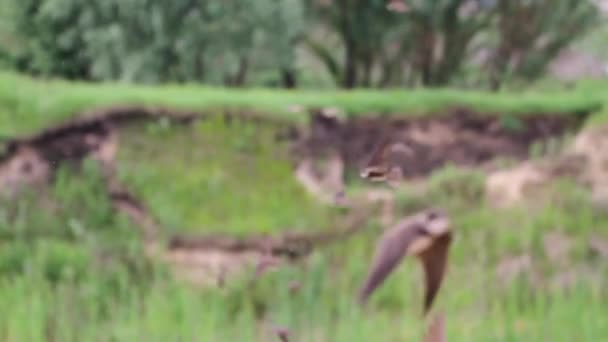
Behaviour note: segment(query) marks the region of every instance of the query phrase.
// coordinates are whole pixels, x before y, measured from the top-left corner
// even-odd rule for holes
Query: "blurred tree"
[[[82,32],[79,26],[78,20],[81,15],[81,7],[73,6],[74,0],[12,0],[5,5],[12,10],[14,28],[12,31],[18,33],[20,43],[10,51],[11,59],[17,69],[35,74],[56,75],[72,79],[86,79],[90,77],[89,70],[90,60],[87,56]]]
[[[0,0],[0,67],[10,66],[11,62],[11,57],[6,46],[11,45],[11,37],[14,36],[11,25],[12,19],[12,8],[7,0]]]
[[[477,1],[465,0],[428,0],[424,1],[411,1],[409,18],[413,23],[412,39],[415,43],[413,52],[412,67],[419,71],[420,82],[426,86],[437,86],[446,85],[458,71],[467,55],[469,46],[473,38],[479,33],[488,28],[491,22],[492,12],[480,6]]]
[[[309,38],[307,42],[309,47],[324,63],[339,84],[347,88],[372,85],[385,86],[405,80],[408,84],[419,83],[429,86],[446,84],[457,71],[466,55],[468,45],[474,35],[490,25],[491,13],[478,6],[467,11],[466,6],[469,0],[425,0],[401,2],[397,0],[389,2],[385,0],[307,0],[309,8],[322,23],[340,35],[344,50],[343,59],[340,63],[337,57],[331,53],[331,49]],[[373,69],[379,69],[377,80],[373,80]]]
[[[245,84],[249,70],[256,61],[257,54],[265,54],[265,62],[272,61],[276,69],[283,71],[290,68],[297,29],[285,29],[290,11],[282,11],[291,0],[225,0],[221,2],[200,0],[177,0],[170,2],[159,0],[108,0],[97,6],[101,24],[87,33],[91,55],[96,57],[93,64],[93,75],[99,78],[119,78],[131,81],[157,82],[178,81],[203,81],[215,84],[221,83],[231,86],[240,86]],[[269,47],[277,54],[271,55],[266,54]]]
[[[199,82],[237,86],[260,83],[261,75],[267,77],[263,84],[291,88],[298,84],[298,47],[304,47],[321,63],[337,85],[343,87],[442,86],[455,83],[462,78],[464,66],[470,69],[475,48],[480,45],[488,52],[487,61],[474,66],[485,84],[496,89],[511,77],[529,81],[542,76],[545,68],[559,52],[593,25],[598,11],[590,0],[223,0],[0,0],[1,9],[11,9],[11,15],[0,16],[0,20],[11,17],[13,38],[7,39],[0,34],[2,41],[10,41],[0,51],[19,70],[34,74],[61,76],[68,78],[149,83],[166,82]]]
[[[596,24],[599,17],[598,9],[592,1],[584,0],[497,0],[497,11],[498,18],[496,31],[498,36],[497,43],[490,65],[490,84],[493,89],[498,89],[506,78],[511,76],[528,80],[534,80],[541,76],[548,65],[557,54],[564,48]]]
[[[262,64],[280,71],[286,85],[295,86],[294,50],[303,26],[298,0],[176,0],[172,1],[154,0],[10,0],[16,9],[14,21],[16,31],[25,43],[13,50],[15,65],[20,70],[36,74],[55,75],[70,78],[125,81],[149,83],[175,81],[182,82],[197,81],[235,86],[244,85],[250,67],[257,62],[256,57],[263,57]]]
[[[269,1],[259,1],[259,22],[260,24],[258,44],[259,48],[256,52],[257,58],[257,66],[262,69],[269,69],[278,68],[280,82],[283,87],[289,88],[293,88],[297,86],[296,48],[302,40],[306,27],[306,19],[304,16],[304,7],[301,0],[273,0]]]
[[[372,73],[375,62],[379,60],[382,51],[401,20],[398,14],[388,11],[385,0],[306,0],[308,14],[315,19],[317,23],[323,24],[326,28],[338,34],[343,46],[343,57],[341,62],[331,48],[326,46],[311,36],[307,37],[306,42],[311,51],[322,61],[337,83],[346,88],[351,88],[357,86],[370,86],[372,82]]]

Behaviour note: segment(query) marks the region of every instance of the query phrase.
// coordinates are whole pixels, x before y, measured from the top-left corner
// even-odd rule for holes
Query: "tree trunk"
[[[354,35],[350,19],[350,11],[352,11],[352,7],[347,0],[339,0],[340,12],[340,32],[345,45],[345,53],[344,70],[342,82],[342,86],[345,88],[350,89],[355,87],[357,82],[357,50],[356,37],[352,36]]]
[[[425,33],[424,31],[422,39],[422,43],[420,47],[421,50],[419,56],[420,60],[421,80],[423,86],[428,86],[432,84],[432,73],[433,59],[434,39],[432,30],[428,29]]]
[[[370,87],[371,85],[371,76],[373,64],[373,58],[372,53],[366,53],[362,61],[363,73],[362,85],[365,87]]]
[[[245,83],[248,70],[249,62],[247,58],[246,57],[242,57],[239,64],[239,68],[237,73],[235,77],[234,84],[235,86],[240,87],[244,85]]]
[[[343,83],[343,87],[348,89],[355,88],[357,81],[357,77],[356,48],[354,40],[350,37],[345,37],[346,42],[345,69]]]
[[[281,71],[282,84],[284,88],[291,89],[296,88],[297,86],[297,80],[294,69],[288,68],[283,68]]]

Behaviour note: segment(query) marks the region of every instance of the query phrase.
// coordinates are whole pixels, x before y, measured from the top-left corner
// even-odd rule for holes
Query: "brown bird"
[[[366,280],[359,293],[359,300],[363,305],[375,289],[380,286],[406,255],[412,255],[418,257],[422,264],[425,274],[425,283],[426,287],[424,303],[424,316],[429,311],[440,288],[445,273],[449,249],[452,240],[451,225],[449,218],[442,210],[432,208],[407,217],[402,220],[392,227],[382,236],[377,245],[375,254],[370,267]]]
[[[411,158],[413,151],[403,143],[399,142],[393,142],[391,138],[386,138],[377,145],[370,157],[366,165],[359,175],[364,179],[376,182],[385,182],[390,185],[394,186],[403,179],[403,174],[401,166],[404,160]]]

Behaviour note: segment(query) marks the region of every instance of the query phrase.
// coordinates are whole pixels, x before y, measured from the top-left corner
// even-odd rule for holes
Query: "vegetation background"
[[[608,93],[603,60],[608,59],[606,21],[601,1],[559,0],[113,0],[0,0],[0,139],[33,135],[45,128],[97,108],[124,105],[155,105],[210,114],[210,118],[185,127],[161,120],[121,127],[116,163],[119,177],[160,222],[164,233],[216,233],[243,237],[253,234],[330,229],[345,211],[320,202],[295,179],[289,143],[276,141],[279,129],[273,120],[304,128],[310,122],[304,111],[335,107],[349,118],[370,118],[381,112],[408,119],[440,115],[457,106],[507,119],[517,114],[568,116],[590,112],[582,129],[604,127]],[[420,317],[422,278],[416,263],[408,261],[375,293],[370,310],[361,310],[354,300],[382,226],[376,217],[355,237],[313,252],[302,265],[277,269],[252,283],[248,275],[221,288],[196,286],[175,275],[170,265],[145,257],[145,242],[134,223],[114,209],[106,191],[102,171],[95,161],[87,159],[80,169],[57,161],[55,175],[49,185],[32,187],[16,196],[4,196],[11,184],[0,177],[0,307],[0,340],[10,341],[273,341],[273,326],[289,327],[295,341],[419,341],[427,324]],[[407,185],[394,191],[399,217],[432,204],[447,208],[454,222],[456,234],[449,272],[435,307],[446,315],[446,335],[449,341],[608,341],[608,215],[595,190],[567,177],[554,178],[541,199],[497,209],[485,199],[486,172],[443,164],[425,178],[427,191],[421,195]],[[346,176],[346,192],[350,197],[376,187]],[[246,120],[227,123],[222,116],[228,112],[246,117],[259,112],[262,124]],[[530,159],[550,157],[531,148]],[[0,157],[0,176],[10,163]],[[301,285],[297,293],[289,290],[294,281]],[[9,144],[1,145],[8,156]]]

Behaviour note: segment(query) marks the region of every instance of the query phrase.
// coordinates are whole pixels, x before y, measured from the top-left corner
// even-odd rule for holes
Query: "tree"
[[[88,79],[90,75],[87,67],[91,62],[85,51],[85,42],[78,21],[81,16],[81,8],[73,5],[73,0],[15,0],[8,4],[13,11],[13,32],[17,32],[22,43],[9,52],[12,61],[17,69],[35,74],[56,75],[71,79]]]
[[[337,57],[321,44],[309,38],[308,44],[311,49],[325,64],[328,70],[341,85],[347,88],[372,85],[385,86],[402,80],[394,80],[405,70],[409,70],[409,75],[404,76],[410,83],[419,83],[429,86],[446,84],[457,71],[466,55],[468,45],[476,33],[488,27],[491,14],[481,8],[466,15],[459,13],[468,0],[440,0],[410,1],[397,12],[390,10],[385,0],[328,0],[321,2],[317,0],[309,0],[308,4],[312,11],[325,26],[338,33],[341,38],[344,51],[343,60],[339,63]],[[379,70],[379,76],[374,80],[373,69]]]
[[[103,0],[4,0],[12,2],[17,14],[14,20],[15,27],[25,44],[12,51],[16,66],[20,70],[36,74],[60,76],[70,78],[150,83],[175,81],[182,82],[194,81],[233,86],[245,85],[250,69],[258,63],[256,57],[263,57],[262,65],[279,70],[288,85],[295,85],[293,45],[298,42],[303,25],[296,25],[301,15],[298,9],[299,0]]]
[[[476,67],[485,85],[497,89],[510,77],[532,81],[542,76],[546,67],[561,50],[587,31],[596,21],[598,11],[591,0],[175,0],[0,0],[1,5],[12,10],[13,36],[0,50],[0,54],[19,70],[34,74],[93,80],[117,80],[142,83],[175,82],[198,82],[231,86],[242,86],[253,83],[292,88],[298,84],[297,49],[304,46],[322,63],[337,85],[343,88],[413,86],[439,87],[457,83],[466,67]],[[489,51],[490,58],[485,64],[473,65],[470,58],[477,43]],[[3,34],[0,26],[0,39],[7,41]]]
[[[562,49],[584,33],[598,21],[598,9],[591,1],[571,0],[538,0],[534,1],[518,0],[497,0],[497,14],[498,18],[496,30],[498,34],[498,40],[490,66],[490,84],[493,89],[498,89],[505,78],[509,76],[519,77],[529,81],[540,77],[549,63],[555,58]]]

